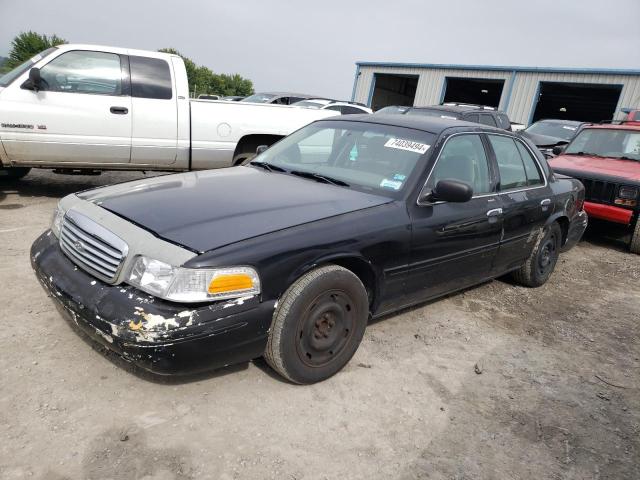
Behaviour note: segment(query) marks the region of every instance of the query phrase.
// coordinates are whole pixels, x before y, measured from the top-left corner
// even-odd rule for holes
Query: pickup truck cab
[[[580,180],[585,185],[585,209],[591,217],[627,226],[631,229],[630,251],[640,255],[640,124],[623,121],[605,124],[584,126],[565,148],[556,147],[556,153],[562,153],[548,162],[554,171]]]
[[[264,104],[189,99],[187,75],[183,61],[179,56],[165,53],[86,45],[68,44],[46,50],[0,78],[0,174],[18,177],[25,174],[30,167],[54,168],[63,171],[102,170],[113,169],[181,171],[232,166],[254,155],[257,146],[271,144],[312,121],[337,113]]]
[[[267,149],[247,165],[234,168],[169,175],[85,191],[61,199],[50,229],[32,244],[31,261],[40,282],[72,323],[129,361],[157,373],[182,373],[247,361],[263,355],[277,372],[295,383],[313,383],[332,376],[346,364],[359,346],[368,320],[511,272],[520,284],[535,288],[547,282],[562,251],[573,247],[586,228],[583,185],[576,180],[555,176],[533,144],[509,132],[461,121],[431,117],[365,114],[344,116],[314,122]]]

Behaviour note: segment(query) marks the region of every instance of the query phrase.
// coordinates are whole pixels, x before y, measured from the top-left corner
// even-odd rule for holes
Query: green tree
[[[35,55],[51,47],[62,44],[67,43],[65,39],[61,38],[54,34],[50,36],[45,34],[41,34],[31,31],[21,33],[14,38],[11,44],[11,49],[8,60],[4,66],[10,68],[16,67]]]
[[[239,95],[246,96],[253,93],[253,85],[251,80],[244,78],[238,74],[229,75],[223,74],[215,74],[207,66],[198,66],[190,59],[182,54],[174,48],[165,48],[158,50],[161,52],[178,55],[183,59],[186,68],[189,85],[190,96],[196,97],[200,94]]]

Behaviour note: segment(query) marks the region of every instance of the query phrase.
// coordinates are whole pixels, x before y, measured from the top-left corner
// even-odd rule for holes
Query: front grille
[[[125,242],[114,234],[85,216],[69,210],[65,215],[60,232],[60,246],[64,253],[77,265],[97,277],[110,283],[115,280],[127,255],[128,248]]]
[[[581,181],[585,188],[585,200],[598,203],[614,204],[615,196],[619,186],[618,184],[599,180],[574,177]]]

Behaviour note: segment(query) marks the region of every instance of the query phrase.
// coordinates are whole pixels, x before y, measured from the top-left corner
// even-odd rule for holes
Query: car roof
[[[435,105],[431,106],[422,106],[410,107],[410,109],[415,110],[436,110],[441,111],[461,114],[462,113],[473,112],[492,113],[490,112],[501,113],[505,113],[494,109],[486,109],[481,106],[461,105]]]
[[[450,119],[438,117],[412,116],[392,114],[380,114],[376,115],[364,114],[353,114],[348,116],[331,117],[324,119],[317,120],[317,122],[328,121],[339,121],[369,123],[414,129],[438,135],[443,131],[450,128],[459,127],[467,127],[479,132],[481,131],[494,132],[502,134],[511,134],[511,132],[497,128],[456,119]]]
[[[589,122],[576,121],[572,120],[554,119],[540,119],[533,123],[545,122],[550,123],[555,123],[565,125],[573,125],[578,126],[583,125],[588,123]]]
[[[628,124],[622,123],[623,124],[611,123],[607,123],[603,124],[587,124],[582,128],[586,129],[589,128],[589,129],[593,128],[606,129],[616,129],[625,130],[640,131],[640,125],[635,125],[632,123]]]

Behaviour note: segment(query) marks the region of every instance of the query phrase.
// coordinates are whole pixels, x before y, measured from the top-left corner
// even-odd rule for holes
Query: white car
[[[361,104],[351,102],[347,102],[324,99],[308,99],[292,104],[292,106],[299,107],[303,107],[322,110],[327,110],[337,112],[341,114],[371,114],[373,110]]]
[[[318,119],[335,115],[335,112],[295,108],[288,106],[207,100],[190,100],[185,66],[181,57],[170,54],[111,47],[67,44],[47,50],[0,77],[0,175],[18,178],[26,174],[31,167],[52,168],[63,173],[109,170],[162,170],[181,171],[232,166],[241,163],[254,155],[258,145],[270,145],[296,130]]]

